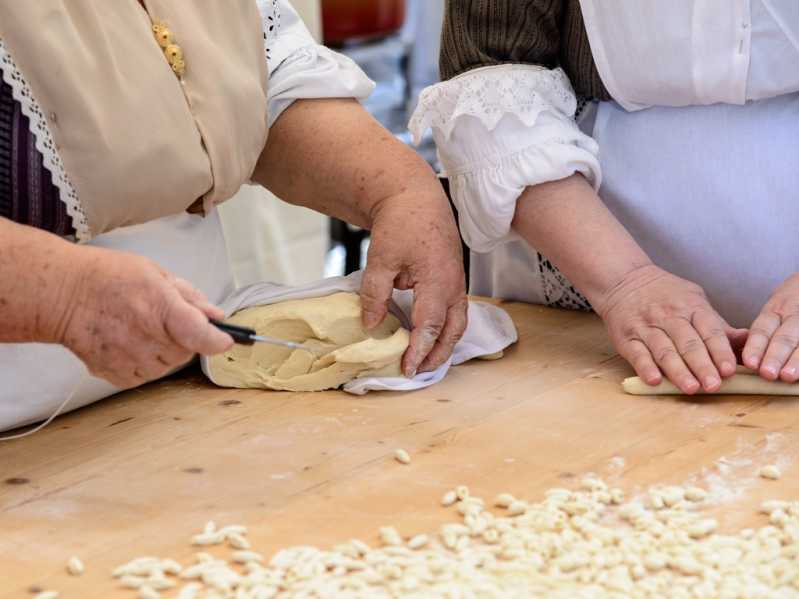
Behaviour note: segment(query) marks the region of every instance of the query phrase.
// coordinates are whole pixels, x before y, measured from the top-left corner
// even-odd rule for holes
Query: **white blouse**
[[[580,171],[598,188],[602,180],[598,144],[575,124],[576,96],[563,71],[521,65],[505,65],[474,70],[424,90],[409,127],[417,140],[431,127],[445,173],[449,177],[464,239],[473,251],[483,254],[516,239],[511,229],[516,201],[527,186],[560,179]],[[596,64],[614,99],[631,111],[652,105],[677,106],[723,102],[742,104],[799,90],[799,3],[794,0],[697,0],[675,3],[624,3],[623,11],[613,0],[581,0]],[[679,22],[683,25],[663,28],[666,12],[670,23]],[[630,57],[630,46],[636,47],[635,60]]]
[[[269,69],[268,110],[270,127],[291,104],[300,99],[333,98],[352,98],[363,100],[373,92],[374,84],[352,60],[317,44],[288,0],[256,0],[263,19],[265,53]],[[4,81],[11,86],[14,99],[20,103],[22,111],[30,120],[32,130],[36,138],[36,147],[43,156],[44,165],[50,172],[75,226],[77,241],[89,241],[90,234],[77,193],[71,184],[58,153],[45,117],[29,86],[0,37],[0,67]]]

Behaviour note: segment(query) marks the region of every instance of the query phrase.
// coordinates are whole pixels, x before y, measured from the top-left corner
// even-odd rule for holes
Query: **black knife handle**
[[[214,319],[210,319],[210,323],[221,331],[230,335],[237,344],[246,345],[254,345],[255,342],[253,338],[256,334],[256,330],[219,321]]]

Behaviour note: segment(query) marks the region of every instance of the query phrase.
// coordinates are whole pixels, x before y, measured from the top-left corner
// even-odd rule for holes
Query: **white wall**
[[[311,211],[286,204],[261,187],[245,186],[234,198],[220,206],[220,212],[234,274],[238,286],[245,286],[256,282],[269,281],[291,285],[298,285],[322,278],[329,237],[327,217]],[[321,13],[319,0],[294,0],[293,4],[306,22],[314,35],[321,40]]]

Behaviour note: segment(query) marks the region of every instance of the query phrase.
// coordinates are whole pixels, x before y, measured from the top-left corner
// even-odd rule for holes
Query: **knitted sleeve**
[[[597,73],[578,0],[446,0],[446,12],[441,44],[440,69],[442,80],[447,80],[472,69],[505,64],[529,64],[551,68],[562,67],[571,81],[578,96],[606,100],[611,98]]]
[[[563,11],[563,0],[447,0],[442,38],[440,68],[442,80],[447,80],[466,71],[481,67],[520,63],[533,64],[553,68],[558,64],[560,37],[559,25]]]

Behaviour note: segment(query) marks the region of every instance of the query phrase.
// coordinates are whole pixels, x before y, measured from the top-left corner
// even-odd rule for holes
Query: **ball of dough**
[[[389,314],[383,323],[374,330],[366,331],[362,325],[360,297],[354,293],[337,293],[329,296],[282,302],[270,305],[252,307],[241,310],[228,319],[230,323],[255,329],[257,333],[299,343],[314,350],[316,357],[310,353],[261,343],[250,346],[234,346],[230,351],[209,359],[208,365],[212,380],[220,386],[240,388],[259,388],[292,391],[318,391],[337,388],[353,379],[369,376],[401,377],[401,359],[409,343],[409,334],[394,315]]]

